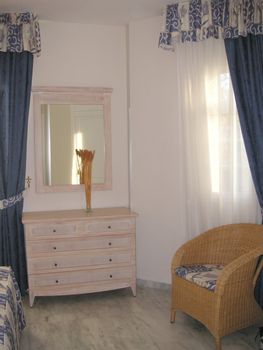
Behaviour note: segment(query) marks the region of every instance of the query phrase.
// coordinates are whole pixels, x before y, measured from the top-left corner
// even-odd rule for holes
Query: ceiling
[[[125,25],[131,21],[161,15],[165,5],[171,3],[171,0],[1,0],[0,12],[20,12],[31,11],[37,14],[40,20],[46,20],[83,23]]]

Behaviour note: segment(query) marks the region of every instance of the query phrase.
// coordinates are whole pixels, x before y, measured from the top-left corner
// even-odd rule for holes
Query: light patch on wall
[[[83,134],[80,132],[78,132],[74,134],[74,148],[73,152],[72,169],[72,184],[79,184],[79,172],[75,170],[79,169],[79,161],[75,151],[77,149],[83,149]]]

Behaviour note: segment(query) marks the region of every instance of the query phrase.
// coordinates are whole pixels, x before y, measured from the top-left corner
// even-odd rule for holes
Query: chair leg
[[[170,318],[170,322],[173,323],[175,322],[176,310],[172,309],[171,312]]]
[[[221,339],[219,338],[215,338],[216,350],[222,350],[221,343]]]

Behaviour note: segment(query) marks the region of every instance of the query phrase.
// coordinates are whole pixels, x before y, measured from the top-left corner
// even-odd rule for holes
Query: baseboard
[[[171,285],[167,283],[156,282],[154,281],[139,279],[137,279],[137,286],[140,287],[144,288],[145,287],[156,289],[158,289],[170,291],[171,287]]]

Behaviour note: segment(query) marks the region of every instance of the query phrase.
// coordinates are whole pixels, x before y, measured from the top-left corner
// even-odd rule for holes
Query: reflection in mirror
[[[86,149],[95,151],[92,172],[92,189],[102,190],[111,188],[111,153],[110,120],[110,96],[112,89],[106,88],[51,88],[44,87],[33,89],[33,96],[35,120],[35,152],[37,187],[37,192],[54,192],[83,190],[83,185],[80,185],[80,177],[76,149]]]
[[[93,161],[92,178],[92,183],[103,183],[105,170],[105,150],[103,105],[91,105],[41,104],[41,113],[43,120],[44,129],[43,146],[43,172],[44,185],[52,186],[53,185],[80,184],[79,168],[77,156],[75,150],[82,149],[95,150],[95,156]]]

